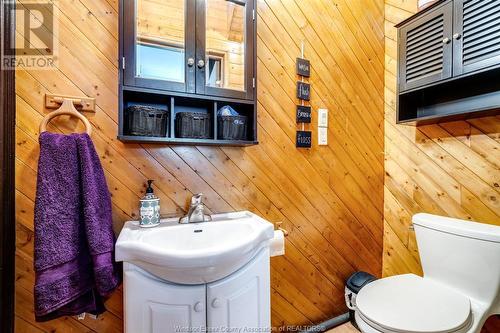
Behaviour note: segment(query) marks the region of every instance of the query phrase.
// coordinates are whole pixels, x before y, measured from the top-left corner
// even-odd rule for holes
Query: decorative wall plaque
[[[299,148],[311,148],[312,142],[312,138],[311,131],[297,131],[296,138],[296,147]]]
[[[297,84],[297,98],[309,101],[310,99],[310,85],[311,84],[300,81],[298,81]]]
[[[296,122],[299,123],[311,123],[311,106],[309,106],[297,105],[296,114]]]
[[[306,77],[310,77],[310,61],[302,58],[297,58],[296,61],[296,71],[298,75]]]

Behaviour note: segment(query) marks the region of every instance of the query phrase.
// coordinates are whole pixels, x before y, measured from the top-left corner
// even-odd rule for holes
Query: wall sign
[[[311,123],[311,107],[309,106],[297,105],[296,114],[296,122],[299,123]]]
[[[297,98],[308,101],[310,100],[310,85],[311,84],[300,81],[298,81],[297,84]]]
[[[310,77],[310,61],[302,58],[297,58],[296,61],[296,69],[297,75],[303,76],[306,77]]]
[[[312,142],[312,140],[311,131],[297,131],[296,136],[296,147],[299,148],[311,148]]]

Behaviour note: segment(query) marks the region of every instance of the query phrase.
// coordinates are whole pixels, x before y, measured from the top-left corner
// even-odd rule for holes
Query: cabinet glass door
[[[144,87],[186,92],[194,92],[194,28],[189,28],[194,26],[194,0],[138,0],[124,2],[124,17],[125,21],[124,30],[133,29],[133,33],[125,31],[125,38],[133,38],[124,44],[125,64],[125,84]]]
[[[210,95],[240,98],[251,98],[253,94],[253,1],[243,0],[205,0],[200,2],[198,9],[197,54],[197,65],[198,69],[197,80],[197,92]]]

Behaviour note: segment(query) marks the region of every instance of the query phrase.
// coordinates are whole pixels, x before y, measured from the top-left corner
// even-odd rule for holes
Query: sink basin
[[[181,284],[199,284],[211,282],[227,276],[234,272],[246,264],[261,250],[267,247],[274,234],[273,225],[269,222],[254,214],[247,211],[237,212],[213,215],[210,222],[179,224],[177,218],[162,220],[160,225],[153,228],[141,228],[137,221],[130,221],[125,224],[117,240],[115,257],[117,261],[129,262],[141,268],[151,274],[164,280]]]

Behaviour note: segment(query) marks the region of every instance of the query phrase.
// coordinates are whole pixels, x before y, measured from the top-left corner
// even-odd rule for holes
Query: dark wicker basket
[[[167,127],[169,116],[168,110],[165,110],[143,105],[134,105],[127,108],[126,112],[128,119],[128,135],[138,136],[167,137]]]
[[[189,138],[204,139],[211,138],[210,133],[211,124],[210,115],[206,113],[194,112],[180,112],[176,114],[175,122],[176,128],[176,137],[181,138]]]
[[[247,140],[247,117],[239,115],[237,116],[218,116],[217,133],[218,131],[218,139],[229,140]]]

